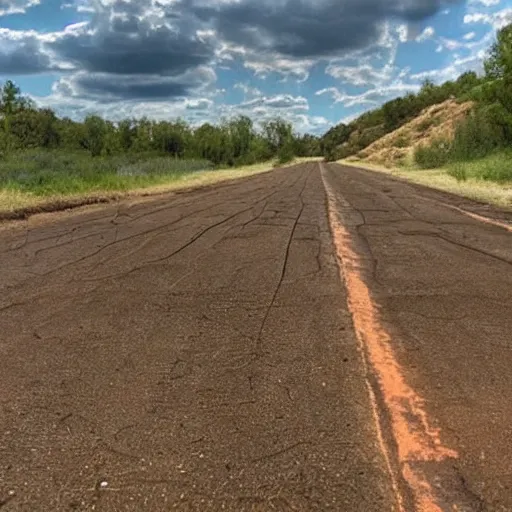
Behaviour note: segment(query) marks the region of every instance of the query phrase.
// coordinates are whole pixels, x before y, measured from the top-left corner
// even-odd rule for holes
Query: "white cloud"
[[[403,43],[408,41],[408,26],[402,24],[397,27],[397,30],[399,41]]]
[[[242,91],[246,97],[259,97],[263,95],[263,94],[258,88],[254,87],[253,87],[247,83],[241,83],[239,82],[234,84],[233,88],[238,89]]]
[[[495,6],[499,4],[501,0],[470,0],[470,4],[479,4],[484,6],[487,7]]]
[[[471,70],[481,71],[483,68],[483,61],[486,55],[485,51],[480,51],[465,57],[457,57],[448,65],[442,68],[426,71],[412,75],[411,74],[411,79],[421,81],[426,79],[430,79],[437,83],[442,83],[449,80],[455,80],[464,72]]]
[[[9,15],[7,14],[23,13],[29,8],[39,4],[41,0],[0,0],[0,16]]]
[[[512,22],[512,8],[506,8],[496,12],[488,13],[484,13],[480,12],[470,13],[465,15],[463,20],[465,24],[473,24],[477,23],[491,25],[495,29],[500,29]]]
[[[404,83],[400,81],[385,86],[366,90],[359,94],[352,95],[343,92],[335,87],[331,87],[319,90],[315,94],[318,96],[327,94],[333,98],[335,104],[340,103],[347,108],[362,105],[377,106],[394,97],[405,94],[409,92],[417,92],[420,88],[419,84]]]
[[[435,33],[435,29],[433,27],[429,26],[424,29],[421,34],[416,37],[415,41],[418,42],[423,42],[433,37]]]

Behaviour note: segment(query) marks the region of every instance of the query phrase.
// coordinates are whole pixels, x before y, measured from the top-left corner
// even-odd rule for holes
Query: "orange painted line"
[[[438,462],[451,458],[458,458],[458,453],[442,445],[439,429],[431,427],[424,405],[424,401],[406,382],[402,369],[396,359],[391,344],[391,337],[382,325],[378,309],[373,301],[368,287],[361,276],[362,263],[353,248],[352,238],[338,217],[338,204],[347,207],[341,199],[337,199],[323,176],[329,204],[329,218],[342,274],[348,293],[349,308],[351,312],[355,330],[363,354],[374,371],[383,400],[390,417],[392,432],[396,443],[401,474],[411,490],[418,512],[442,512],[433,488],[427,478],[418,468],[418,463],[427,462]],[[375,398],[371,392],[371,401],[377,423],[379,443],[386,459],[397,498],[399,510],[403,511],[403,499],[399,491],[390,462],[390,452],[384,441],[380,424],[380,416]]]

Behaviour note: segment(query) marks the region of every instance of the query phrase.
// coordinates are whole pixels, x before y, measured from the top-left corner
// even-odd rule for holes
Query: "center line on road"
[[[320,164],[323,179],[328,199],[329,218],[335,246],[340,263],[340,270],[348,292],[349,308],[352,315],[355,332],[360,344],[366,371],[370,365],[377,380],[380,395],[389,415],[393,437],[396,444],[398,461],[402,478],[410,488],[417,512],[442,512],[443,510],[432,484],[422,468],[428,464],[458,458],[458,453],[441,443],[439,430],[432,427],[424,407],[424,401],[405,381],[402,369],[396,359],[391,346],[391,337],[381,323],[379,311],[372,299],[370,291],[362,276],[362,262],[354,250],[351,236],[339,218],[339,206],[344,207],[339,201],[325,178],[325,168]],[[398,483],[397,473],[391,464],[392,453],[384,439],[381,416],[373,387],[367,378],[367,383],[375,419],[379,444],[386,460],[400,512],[408,511]],[[457,510],[456,505],[452,504],[449,510]]]

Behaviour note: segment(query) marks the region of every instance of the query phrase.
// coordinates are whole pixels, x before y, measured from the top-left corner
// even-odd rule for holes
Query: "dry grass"
[[[416,118],[403,126],[379,139],[358,154],[358,159],[392,168],[398,165],[407,165],[411,158],[415,148],[420,145],[427,145],[435,139],[445,139],[449,140],[453,138],[455,127],[459,121],[465,117],[474,105],[470,102],[458,103],[453,100],[448,100],[442,103],[427,108]]]
[[[47,196],[41,196],[17,190],[5,189],[0,189],[0,219],[12,219],[26,217],[39,212],[56,211],[91,204],[106,203],[124,198],[149,196],[186,189],[203,187],[231,180],[243,178],[273,170],[273,162],[267,162],[236,168],[202,171],[182,175],[177,179],[175,178],[166,183],[125,191],[121,190],[97,191],[75,194],[62,194]],[[299,158],[282,167],[290,166],[313,159],[303,159]]]
[[[458,181],[447,173],[447,169],[421,170],[402,168],[388,168],[382,165],[365,162],[357,162],[345,160],[338,162],[344,165],[366,168],[372,170],[382,172],[408,181],[451,193],[471,199],[512,209],[512,185],[506,185],[474,179],[469,179],[466,181]]]

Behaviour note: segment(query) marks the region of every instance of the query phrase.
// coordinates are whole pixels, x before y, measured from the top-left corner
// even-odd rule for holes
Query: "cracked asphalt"
[[[0,224],[0,509],[7,511],[100,511],[229,510],[238,511],[299,510],[380,512],[398,510],[397,491],[378,437],[382,435],[393,453],[394,438],[383,407],[378,426],[368,386],[371,382],[378,396],[378,380],[364,362],[348,307],[346,283],[341,279],[328,216],[324,179],[339,198],[340,213],[360,258],[363,275],[392,340],[393,348],[408,384],[424,398],[425,409],[444,443],[459,454],[446,465],[426,468],[437,480],[447,511],[455,501],[464,507],[457,510],[511,511],[512,505],[512,237],[510,231],[466,215],[457,208],[508,224],[512,214],[367,171],[310,163],[208,188],[33,217],[25,221]],[[404,481],[398,483],[408,511],[414,509]],[[400,460],[393,460],[394,470],[400,479]]]

